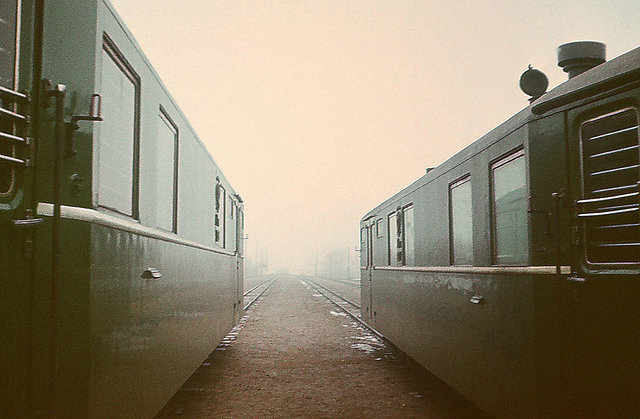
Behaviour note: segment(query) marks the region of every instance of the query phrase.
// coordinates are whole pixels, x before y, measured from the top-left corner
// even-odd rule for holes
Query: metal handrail
[[[625,242],[611,243],[603,242],[601,243],[591,243],[592,246],[601,247],[638,247],[640,246],[640,242]]]
[[[0,116],[3,116],[15,119],[19,121],[20,122],[27,122],[28,118],[25,116],[8,110],[0,107]]]
[[[626,198],[630,197],[637,196],[640,194],[639,192],[632,192],[630,193],[624,194],[599,198],[595,198],[578,200],[575,202],[578,204],[582,204],[595,203],[613,200]]]
[[[25,138],[6,133],[2,132],[0,132],[0,139],[3,139],[10,140],[22,143],[26,143],[27,141]]]
[[[623,228],[636,227],[640,227],[640,223],[625,223],[623,224],[615,224],[607,225],[597,226],[594,228],[598,230],[609,229]]]
[[[636,164],[632,165],[613,168],[599,171],[590,173],[589,176],[596,176],[614,173],[627,170],[638,169],[640,165]]]
[[[637,125],[634,126],[618,130],[612,132],[608,132],[603,134],[587,138],[588,141],[597,140],[619,134],[639,129]]]
[[[577,217],[581,218],[588,217],[595,217],[612,215],[626,213],[634,212],[639,210],[640,208],[640,204],[636,204],[634,208],[630,208],[610,211],[597,212],[589,213],[581,213],[577,214]]]
[[[0,96],[4,97],[8,97],[12,99],[17,99],[25,101],[29,101],[29,96],[25,94],[9,89],[0,86]]]
[[[15,164],[24,165],[26,166],[27,162],[24,160],[1,154],[0,155],[0,161],[3,161]]]
[[[610,150],[603,152],[602,152],[588,156],[590,158],[597,158],[605,156],[609,156],[614,154],[621,153],[628,151],[631,151],[639,148],[639,146],[637,145],[631,145],[633,146],[629,146],[618,149]]]
[[[591,193],[594,194],[598,194],[615,191],[626,190],[638,188],[638,184],[631,184],[627,185],[624,185],[613,187],[597,189],[592,190]]]

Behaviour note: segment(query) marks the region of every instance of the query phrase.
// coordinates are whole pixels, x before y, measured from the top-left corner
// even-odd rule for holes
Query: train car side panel
[[[388,238],[389,253],[398,258],[362,271],[363,292],[373,295],[370,322],[400,348],[489,413],[499,416],[569,417],[636,416],[640,413],[637,339],[640,254],[639,194],[640,176],[640,77],[638,48],[576,76],[533,101],[531,105],[365,215],[361,228],[368,219],[392,214]],[[401,229],[401,209],[410,204],[416,217],[415,266],[407,262],[406,221]],[[591,42],[566,45],[563,53],[574,47],[590,48]]]
[[[484,147],[478,146],[447,171],[439,173],[432,179],[427,175],[422,186],[418,184],[405,194],[400,193],[386,205],[376,210],[376,215],[410,204],[415,208],[416,224],[416,270],[409,266],[392,267],[376,266],[373,271],[372,290],[373,325],[404,351],[471,400],[488,411],[508,416],[516,405],[519,411],[535,414],[538,404],[538,391],[536,378],[536,338],[538,333],[534,307],[539,294],[549,287],[554,276],[527,274],[524,268],[520,274],[499,273],[500,266],[493,266],[491,169],[495,162],[520,155],[522,183],[519,188],[529,191],[528,130],[526,125],[516,126],[501,138]],[[461,249],[469,253],[461,266],[462,272],[454,273],[458,262],[453,253],[461,250],[452,248],[451,190],[462,181],[470,183],[472,243]],[[525,211],[521,223],[527,229],[520,247],[530,249],[529,216]],[[464,273],[465,266],[492,267],[496,273]],[[434,272],[420,271],[420,266],[443,268]],[[526,252],[520,263],[528,266],[529,258]],[[464,359],[465,368],[460,369],[460,361]]]
[[[15,372],[6,375],[13,388],[2,388],[3,414],[10,416],[90,417],[152,417],[235,323],[240,311],[237,303],[243,273],[236,238],[243,230],[232,217],[242,206],[231,187],[168,93],[131,36],[107,1],[47,1],[43,16],[38,16],[31,1],[23,0],[24,25],[33,25],[34,16],[43,23],[42,76],[52,81],[34,93],[34,100],[43,102],[35,107],[33,132],[37,134],[36,162],[37,184],[25,184],[19,197],[22,201],[6,212],[8,201],[0,199],[0,227],[4,236],[7,220],[36,219],[37,229],[8,229],[12,242],[3,241],[2,264],[2,294],[5,301],[16,302],[23,311],[3,309],[2,315],[15,326],[2,346],[2,365],[16,364]],[[87,116],[94,92],[102,96],[103,121],[78,121],[77,128],[68,123],[72,116]],[[60,173],[56,173],[55,147],[64,147]],[[39,62],[30,63],[24,53],[25,75],[37,70]],[[10,279],[18,280],[25,286],[9,292]],[[221,205],[217,195],[218,185],[227,192]],[[216,230],[229,234],[227,242],[215,235]],[[123,103],[113,99],[123,92],[128,95]],[[57,179],[60,186],[59,200],[53,192]],[[27,42],[34,42],[31,32],[22,37]],[[67,89],[47,90],[60,83]],[[10,346],[15,354],[4,356]]]
[[[520,412],[534,412],[536,396],[533,343],[534,345],[533,282],[546,279],[527,275],[511,278],[500,275],[474,275],[446,273],[400,272],[376,270],[374,274],[374,305],[377,311],[376,328],[401,349],[444,381],[484,409],[508,416],[510,410],[515,405]],[[470,302],[475,295],[482,295],[484,303],[474,305]],[[459,368],[463,359],[465,367]]]
[[[152,416],[175,392],[235,323],[233,306],[235,302],[235,259],[224,254],[97,225],[92,227],[92,315],[91,336],[93,344],[89,417],[132,417]],[[156,268],[161,278],[141,278],[148,267]],[[140,374],[144,374],[144,385],[140,381]]]
[[[29,397],[31,390],[29,374],[33,351],[31,305],[34,291],[37,287],[33,268],[34,248],[38,231],[42,229],[42,225],[18,224],[35,216],[33,209],[34,191],[32,185],[35,168],[19,163],[6,161],[14,157],[20,160],[31,157],[29,147],[25,142],[4,137],[0,139],[0,220],[0,298],[2,302],[0,309],[0,333],[3,337],[0,341],[0,416],[9,417],[28,414],[30,410]],[[2,1],[0,9],[3,19],[0,23],[0,31],[3,35],[0,41],[0,87],[15,92],[32,92],[33,67],[29,64],[33,59],[35,5],[31,0],[15,1]],[[23,99],[17,100],[4,91],[0,97],[0,105],[4,110],[30,116],[34,120],[32,105]],[[0,133],[21,138],[34,136],[29,124],[19,123],[3,116],[0,120]]]
[[[570,218],[566,210],[567,201],[560,197],[569,189],[565,114],[557,113],[529,123],[529,156],[530,196],[529,200],[530,240],[530,256],[532,265],[562,267],[570,264],[569,255]],[[566,272],[561,275],[550,276],[544,280],[536,280],[534,285],[535,339],[536,356],[537,412],[542,416],[553,416],[566,412],[567,402],[564,394],[571,385],[567,375],[567,365],[572,364],[568,351],[559,350],[570,345],[567,331],[571,329],[569,319],[571,315],[566,292]]]
[[[640,184],[639,124],[640,116],[640,89],[637,82],[631,89],[567,111],[569,151],[573,185],[568,210],[574,214],[573,255],[574,279],[567,284],[567,303],[572,309],[571,317],[573,369],[571,377],[573,410],[609,412],[613,415],[639,415],[640,407],[637,396],[640,391],[640,377],[635,373],[640,367],[640,355],[637,349],[640,314],[637,298],[640,293],[640,232],[638,195]]]

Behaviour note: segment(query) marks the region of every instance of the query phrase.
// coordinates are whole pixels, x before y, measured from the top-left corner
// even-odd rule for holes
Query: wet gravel
[[[280,277],[261,299],[250,308],[237,327],[231,332],[163,409],[158,418],[332,417],[367,418],[392,417],[415,418],[478,417],[483,414],[423,370],[414,366],[391,347],[352,320],[312,288],[301,277]]]
[[[314,282],[324,287],[356,304],[360,305],[361,301],[360,288],[359,283],[352,283],[355,281],[349,280],[347,283],[347,280],[341,280],[341,281],[323,278],[311,278]]]

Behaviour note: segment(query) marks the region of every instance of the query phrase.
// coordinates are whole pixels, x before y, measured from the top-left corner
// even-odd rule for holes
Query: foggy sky
[[[308,1],[112,0],[113,4],[220,167],[245,202],[248,256],[255,254],[255,246],[268,247],[270,267],[296,270],[312,262],[316,251],[358,246],[358,221],[366,211],[424,174],[425,168],[435,166],[527,105],[527,96],[519,90],[518,79],[529,63],[548,74],[551,88],[567,78],[556,64],[555,47],[573,40],[598,40],[606,43],[608,60],[639,45],[640,37],[640,9],[636,0],[472,1]]]

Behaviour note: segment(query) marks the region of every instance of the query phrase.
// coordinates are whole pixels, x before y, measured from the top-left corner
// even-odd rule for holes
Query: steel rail
[[[357,322],[362,326],[384,341],[387,342],[386,338],[382,334],[366,323],[358,316],[352,313],[341,305],[336,301],[326,294],[318,287],[314,286],[314,282],[305,278],[304,282],[308,283],[315,290],[321,294],[340,309],[342,311],[353,319]]]
[[[245,297],[259,287],[263,285],[268,282],[273,280],[273,277],[272,279],[268,279],[264,281],[261,282],[249,290],[244,293],[243,296],[245,296]]]
[[[357,308],[358,310],[362,310],[361,309],[360,305],[353,302],[337,293],[326,287],[320,284],[315,281],[309,280],[311,282],[329,292],[335,296]]]
[[[279,277],[275,277],[277,278],[272,279],[270,283],[266,286],[264,290],[263,290],[252,300],[244,306],[243,311],[245,311],[255,302],[275,283]]]
[[[340,283],[351,286],[356,288],[360,288],[360,282],[358,281],[347,280],[341,279],[325,278],[321,278],[330,281]]]

